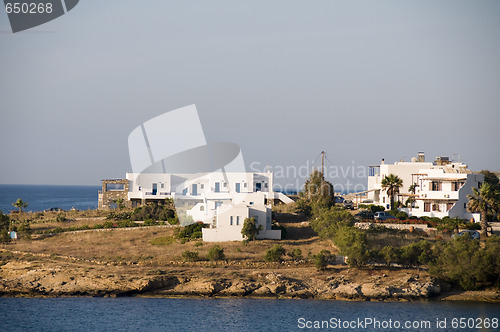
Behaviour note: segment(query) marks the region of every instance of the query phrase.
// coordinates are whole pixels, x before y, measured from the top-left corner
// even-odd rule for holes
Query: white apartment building
[[[472,187],[480,187],[485,177],[481,174],[473,174],[464,163],[452,162],[446,157],[437,157],[434,163],[425,162],[424,152],[420,152],[417,158],[412,158],[411,162],[400,161],[393,164],[386,164],[383,159],[381,164],[369,167],[367,199],[365,202],[383,206],[386,210],[390,208],[390,198],[382,187],[382,179],[392,173],[400,178],[403,184],[395,200],[404,203],[411,197],[415,200],[409,207],[399,209],[413,216],[443,217],[447,216],[468,219],[474,218],[475,221],[479,221],[480,217],[478,213],[469,213],[467,209],[468,195],[472,194]],[[409,189],[412,184],[415,184],[415,192],[411,193]]]

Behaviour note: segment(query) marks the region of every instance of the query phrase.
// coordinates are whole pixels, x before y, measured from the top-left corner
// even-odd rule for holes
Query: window
[[[267,190],[268,186],[268,183],[265,183],[264,185],[264,189],[265,187]]]
[[[433,204],[432,205],[432,211],[439,212],[440,212],[440,205],[436,203],[435,203]]]
[[[165,186],[165,184],[163,183],[161,183],[160,186],[163,190]]]
[[[230,225],[233,225],[233,216],[230,216]]]
[[[204,189],[204,184],[200,184],[200,188],[203,189]]]
[[[430,204],[431,206],[430,202],[425,202],[424,205],[424,212],[430,212]]]
[[[227,187],[227,183],[225,181],[223,184],[224,189],[225,188]]]
[[[240,225],[239,224],[240,217],[238,216],[236,216],[236,225]]]
[[[205,209],[203,205],[201,206],[200,207],[200,211],[205,211]]]
[[[450,190],[454,191],[458,191],[459,187],[459,183],[457,182],[452,182],[451,185],[452,189]]]
[[[244,183],[244,188],[247,188],[247,183]]]
[[[441,182],[433,181],[432,180],[431,187],[431,191],[441,191],[442,189],[442,184]]]
[[[122,183],[107,183],[106,186],[106,191],[120,191],[124,190],[124,184]]]
[[[387,198],[383,197],[383,203],[385,203],[386,199]]]

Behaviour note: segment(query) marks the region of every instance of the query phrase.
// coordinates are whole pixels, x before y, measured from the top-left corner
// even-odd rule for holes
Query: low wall
[[[355,226],[361,229],[367,229],[371,228],[376,225],[380,225],[386,227],[386,228],[402,230],[410,230],[413,226],[413,229],[417,229],[426,232],[436,231],[437,229],[432,227],[428,227],[427,224],[406,224],[384,223],[376,223],[362,222],[358,222],[354,224],[356,225]]]

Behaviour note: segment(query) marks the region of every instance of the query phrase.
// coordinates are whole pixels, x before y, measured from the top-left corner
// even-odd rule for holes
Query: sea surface
[[[158,298],[0,298],[0,314],[2,318],[2,331],[204,331],[297,331],[306,330],[309,325],[314,328],[315,320],[324,325],[322,330],[371,331],[499,331],[498,324],[493,323],[500,318],[500,304],[449,302],[359,302],[312,300],[231,299],[180,299]],[[479,325],[488,325],[489,329],[479,329]]]
[[[28,207],[24,211],[41,211],[55,207],[57,207],[65,210],[69,210],[73,207],[80,210],[96,209],[98,201],[98,191],[102,188],[98,186],[69,186],[47,185],[12,185],[0,184],[0,210],[5,213],[17,209],[11,204],[19,198],[28,203]]]

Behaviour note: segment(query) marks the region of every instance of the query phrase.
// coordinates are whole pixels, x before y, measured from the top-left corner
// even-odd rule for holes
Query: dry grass
[[[166,226],[156,227],[140,227],[129,229],[120,229],[92,230],[60,233],[50,236],[34,236],[33,240],[18,240],[8,245],[0,246],[5,249],[40,254],[67,256],[89,260],[95,260],[107,262],[147,262],[153,265],[171,261],[181,261],[182,252],[187,250],[198,252],[200,258],[205,259],[211,246],[217,244],[194,240],[183,243],[179,239],[174,239],[174,228]],[[264,262],[265,251],[277,244],[281,244],[288,252],[296,248],[300,248],[305,258],[309,253],[314,254],[324,249],[334,251],[328,241],[320,240],[312,230],[307,222],[303,222],[303,217],[296,214],[279,214],[280,224],[287,226],[287,238],[281,241],[269,240],[258,240],[245,244],[239,241],[218,243],[224,250],[226,257],[229,261],[250,262]],[[75,214],[72,220],[61,222],[54,221],[51,215],[46,215],[47,218],[31,225],[33,231],[53,229],[58,227],[65,228],[76,226],[102,224],[104,220],[93,217],[82,219],[81,215]],[[162,245],[155,245],[150,242],[156,238]]]

